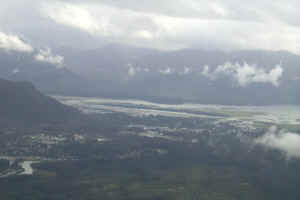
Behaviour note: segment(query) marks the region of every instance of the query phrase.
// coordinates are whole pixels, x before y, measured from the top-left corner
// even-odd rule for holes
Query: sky
[[[81,48],[96,48],[111,43],[119,43],[128,45],[166,50],[182,49],[183,48],[214,49],[229,51],[243,49],[285,50],[300,55],[300,11],[300,2],[296,0],[254,0],[250,1],[228,0],[109,0],[87,0],[83,1],[75,0],[10,0],[0,5],[0,45],[15,44],[19,40],[24,43],[22,49],[30,51],[30,47],[26,45],[42,48],[55,48],[63,46]],[[14,37],[14,43],[10,40]]]

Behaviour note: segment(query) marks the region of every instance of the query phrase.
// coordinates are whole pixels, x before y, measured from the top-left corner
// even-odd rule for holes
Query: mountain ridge
[[[300,78],[300,56],[284,51],[245,50],[228,52],[218,51],[209,51],[198,49],[185,49],[174,51],[158,51],[154,49],[149,49],[118,45],[110,45],[101,48],[85,50],[75,49],[59,49],[59,54],[65,56],[64,63],[65,67],[59,69],[49,65],[41,66],[31,62],[19,63],[14,59],[14,55],[10,56],[11,62],[3,63],[0,59],[0,64],[6,67],[8,71],[14,71],[16,65],[21,65],[24,73],[18,72],[13,77],[6,75],[0,71],[0,77],[14,80],[25,80],[33,82],[43,93],[58,95],[83,96],[117,98],[132,98],[163,102],[178,101],[182,102],[189,101],[207,104],[256,105],[299,104]]]
[[[45,124],[62,123],[71,119],[79,117],[80,113],[75,109],[68,106],[62,104],[55,100],[50,97],[46,96],[41,93],[29,82],[24,81],[20,82],[15,82],[7,80],[0,79],[0,108],[1,112],[0,117],[0,126],[28,126],[40,124]]]

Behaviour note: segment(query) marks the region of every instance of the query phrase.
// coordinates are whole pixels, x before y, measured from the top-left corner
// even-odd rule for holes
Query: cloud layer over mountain
[[[36,49],[30,44],[21,39],[19,36],[5,33],[4,32],[0,32],[0,50],[9,51],[7,52],[12,51],[25,53],[32,54],[32,55],[36,61],[47,63],[53,65],[54,65],[59,68],[63,66],[64,57],[63,57],[59,55],[54,55],[52,54],[52,50],[49,48],[43,49],[39,49],[38,52],[35,52]]]
[[[39,50],[39,53],[35,55],[35,59],[38,61],[48,63],[55,65],[59,68],[62,67],[64,59],[65,58],[59,55],[52,55],[52,53],[51,49],[47,48],[46,50],[42,50],[44,49]]]
[[[265,71],[265,70],[254,65],[250,65],[246,63],[245,62],[242,66],[238,63],[233,64],[229,62],[228,62],[223,65],[220,65],[212,72],[209,71],[209,67],[208,65],[204,66],[204,68],[202,74],[212,80],[214,80],[218,78],[223,75],[227,76],[236,80],[239,85],[243,87],[249,85],[247,84],[256,83],[269,83],[275,86],[278,86],[282,75],[283,71],[282,67],[279,65],[277,65],[268,72]]]
[[[9,51],[29,52],[31,52],[33,51],[33,47],[30,45],[26,43],[17,36],[15,35],[9,35],[2,32],[0,32],[0,49],[3,49]]]
[[[32,40],[39,36],[35,42],[42,46],[67,45],[90,48],[112,42],[147,47],[152,47],[162,49],[194,48],[227,50],[246,49],[287,50],[300,55],[300,32],[299,13],[297,9],[300,5],[297,0],[283,1],[275,1],[267,0],[243,2],[232,0],[225,1],[217,0],[212,1],[206,0],[200,1],[192,0],[140,1],[134,0],[114,1],[102,0],[98,1],[94,0],[81,1],[77,0],[58,0],[48,1],[26,0],[11,0],[0,8],[0,30],[22,35],[27,39]]]

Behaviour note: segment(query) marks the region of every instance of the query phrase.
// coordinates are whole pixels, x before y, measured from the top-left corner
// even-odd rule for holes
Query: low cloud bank
[[[164,75],[167,75],[172,73],[172,69],[169,67],[166,68],[162,70],[159,70],[159,74],[160,73]]]
[[[19,36],[7,34],[0,31],[0,49],[4,49],[6,51],[13,51],[25,53],[33,53],[30,55],[32,55],[34,59],[40,62],[48,63],[54,65],[58,68],[59,68],[63,67],[64,57],[59,55],[54,55],[52,54],[52,50],[49,48],[44,49],[40,49],[37,53],[35,53],[35,49],[31,45],[24,42]],[[13,73],[17,73],[20,71],[13,70]]]
[[[287,157],[288,158],[300,158],[300,135],[295,133],[287,132],[286,132],[282,130],[278,130],[277,127],[274,126],[270,128],[266,134],[260,137],[255,140],[255,143],[258,144],[262,145],[268,148],[273,149],[279,150],[284,153]]]
[[[210,72],[209,67],[208,65],[204,66],[202,73],[205,76],[212,80],[218,79],[221,76],[228,76],[232,78],[237,81],[238,84],[242,87],[244,87],[250,84],[255,83],[269,83],[277,87],[280,83],[280,79],[283,73],[283,69],[282,69],[281,65],[277,65],[268,72],[266,70],[258,68],[256,65],[252,65],[245,63],[242,66],[238,63],[233,64],[229,62],[228,62],[223,65],[219,65],[215,70]]]
[[[30,45],[26,43],[19,37],[15,35],[11,35],[0,32],[0,49],[3,49],[9,51],[14,51],[30,53],[33,52],[33,47]]]
[[[38,54],[35,55],[35,59],[38,61],[47,63],[55,65],[59,68],[63,66],[64,57],[57,55],[53,55],[51,49],[47,48],[49,49],[44,50],[40,50]]]
[[[134,67],[130,64],[127,66],[129,67],[128,72],[128,76],[130,77],[134,77],[137,73],[137,71],[140,71]]]

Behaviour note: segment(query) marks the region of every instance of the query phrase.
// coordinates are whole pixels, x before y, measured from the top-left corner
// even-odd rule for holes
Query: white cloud
[[[167,67],[167,68],[160,70],[159,69],[159,73],[166,75],[171,74],[173,72],[170,67]]]
[[[134,66],[134,65],[130,63],[128,64],[127,65],[128,69],[127,73],[128,77],[126,78],[130,77],[134,77],[139,73],[148,73],[150,71],[149,68],[142,68],[138,66]]]
[[[151,72],[149,71],[151,70],[147,67],[143,67],[135,66],[134,65],[130,63],[128,64],[127,65],[127,69],[128,67],[126,80],[128,80],[128,78],[132,78],[138,75],[139,74],[143,74]]]
[[[11,72],[14,74],[16,74],[20,72],[21,71],[17,68],[16,68]]]
[[[124,9],[120,9],[104,5],[100,3],[91,5],[89,4],[79,4],[59,2],[53,3],[47,3],[49,2],[43,4],[42,14],[48,17],[53,20],[57,23],[79,29],[88,33],[93,36],[97,36],[106,37],[106,39],[121,41],[125,41],[129,39],[143,39],[147,40],[151,39],[155,37],[155,25],[149,15],[128,10]]]
[[[35,59],[38,61],[47,63],[51,64],[56,65],[57,68],[63,67],[64,57],[57,55],[53,55],[51,49],[47,48],[46,50],[40,50],[38,54],[35,55]]]
[[[136,32],[132,35],[135,37],[145,39],[153,39],[154,37],[154,35],[149,31],[145,30],[141,30]]]
[[[9,35],[2,32],[0,32],[0,49],[3,49],[8,51],[12,51],[25,52],[29,53],[33,51],[33,47],[30,45],[26,43],[16,35]]]
[[[219,65],[213,72],[209,72],[209,66],[204,66],[204,68],[201,74],[213,80],[216,79],[220,76],[225,75],[231,77],[238,82],[239,85],[243,87],[253,83],[269,83],[275,86],[279,86],[281,77],[283,72],[281,65],[277,65],[268,72],[267,72],[263,69],[259,68],[255,65],[252,65],[245,63],[242,66],[238,63],[233,64],[229,62],[228,62],[223,65]]]
[[[215,78],[214,74],[210,73],[210,69],[208,65],[205,65],[203,68],[202,72],[201,73],[202,75],[207,77],[208,78],[212,80]]]
[[[20,52],[31,53],[35,50],[34,49],[31,45],[26,43],[16,35],[9,35],[2,32],[0,32],[0,50],[1,48],[7,51],[15,51]],[[46,62],[55,65],[59,68],[60,67],[62,67],[64,59],[62,56],[56,55],[52,55],[52,51],[49,48],[45,50],[39,50],[39,51],[35,56],[34,54],[34,59],[41,62]],[[19,73],[20,70],[17,68],[12,71],[13,74]],[[19,59],[19,57],[16,58]]]
[[[54,3],[52,4],[44,4],[43,10],[42,12],[46,14],[46,15],[57,23],[69,26],[76,28],[78,28],[91,34],[95,34],[100,31],[100,28],[104,28],[105,30],[105,23],[102,23],[103,27],[100,27],[99,22],[101,20],[96,20],[85,7],[82,7],[74,4],[60,3]]]
[[[191,72],[190,68],[185,66],[184,69],[183,74],[189,74]]]
[[[223,6],[222,5],[215,2],[214,2],[210,4],[211,8],[211,9],[215,14],[216,16],[225,17],[229,16],[229,11]]]
[[[191,73],[192,73],[192,71],[190,67],[184,66],[183,69],[183,71],[179,70],[181,71],[174,71],[174,73],[176,73],[180,75],[187,75]]]
[[[275,149],[282,151],[287,157],[288,158],[300,158],[300,135],[295,133],[287,132],[282,131],[284,130],[279,130],[274,126],[270,128],[266,134],[255,140],[255,143],[258,144],[262,145],[268,148]]]
[[[128,74],[130,77],[134,77],[136,75],[137,71],[132,65],[129,65]]]

